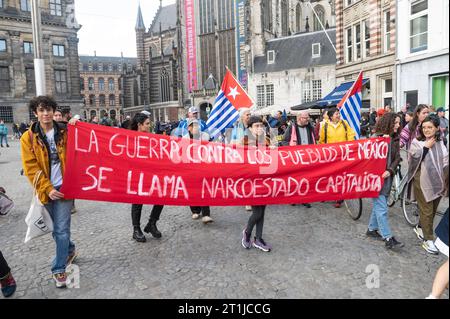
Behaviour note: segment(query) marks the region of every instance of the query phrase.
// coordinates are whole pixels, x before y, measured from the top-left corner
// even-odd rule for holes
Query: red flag
[[[224,93],[226,97],[229,101],[236,109],[245,108],[251,108],[254,103],[252,99],[242,87],[233,75],[231,71],[227,69],[227,72],[224,78],[221,89]]]

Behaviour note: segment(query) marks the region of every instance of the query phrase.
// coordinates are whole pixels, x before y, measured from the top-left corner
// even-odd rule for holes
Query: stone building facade
[[[124,102],[122,86],[122,74],[136,67],[137,63],[137,58],[111,57],[94,56],[80,56],[80,83],[81,93],[84,99],[84,116],[88,121],[96,116],[100,118],[106,113],[112,119],[120,120],[123,109]]]
[[[392,0],[345,0],[336,2],[336,22],[337,36],[336,40],[337,54],[336,80],[338,84],[355,80],[360,71],[364,71],[364,79],[369,79],[363,91],[363,107],[373,107],[377,109],[389,105],[397,107],[395,99],[395,85],[396,81],[395,66],[396,38],[396,1]]]
[[[137,67],[124,73],[122,77],[124,93],[124,115],[132,115],[143,110],[147,110],[151,112],[153,120],[162,122],[175,121],[184,116],[184,110],[179,99],[179,87],[177,49],[178,42],[177,37],[177,5],[162,6],[162,2],[148,30],[146,30],[141,9],[139,6],[135,29],[136,33],[137,57]]]
[[[0,117],[9,122],[27,122],[35,117],[28,112],[27,104],[31,98],[35,96],[34,59],[34,53],[31,20],[31,4],[29,0],[1,0],[0,5]],[[41,0],[42,33],[43,33],[42,43],[45,68],[47,94],[53,96],[62,109],[70,109],[73,114],[80,114],[83,105],[80,93],[80,80],[77,32],[79,28],[74,16],[74,0]]]

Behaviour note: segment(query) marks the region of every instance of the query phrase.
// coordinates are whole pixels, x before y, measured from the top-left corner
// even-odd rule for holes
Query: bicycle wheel
[[[353,200],[345,200],[344,203],[345,209],[346,211],[350,216],[353,220],[357,220],[361,217],[362,213],[362,199],[355,199]]]
[[[407,184],[402,193],[402,199],[401,203],[403,214],[407,223],[412,227],[418,226],[419,222],[419,210],[418,205],[416,201],[412,201],[408,198],[408,194],[409,184],[408,186]]]
[[[397,176],[395,176],[393,180],[393,183],[390,192],[389,196],[387,199],[387,203],[388,207],[392,207],[395,205],[397,197],[397,191],[399,186],[399,182]]]

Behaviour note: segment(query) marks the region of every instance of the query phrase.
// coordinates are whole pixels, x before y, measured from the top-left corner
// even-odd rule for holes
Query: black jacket
[[[300,130],[300,129],[297,123],[294,123],[289,126],[286,131],[283,138],[282,145],[283,146],[289,146],[291,140],[292,132],[292,126],[293,124],[295,128],[297,133],[297,145],[302,145],[301,141]],[[308,132],[308,145],[315,144],[316,144],[316,141],[314,135],[314,130],[313,126],[309,123],[306,127],[306,128]]]

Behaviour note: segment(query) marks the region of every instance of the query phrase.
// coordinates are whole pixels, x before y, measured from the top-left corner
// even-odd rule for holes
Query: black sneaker
[[[366,235],[366,236],[374,239],[381,240],[383,239],[381,235],[379,234],[377,230],[372,230],[374,231],[367,230]]]
[[[308,203],[304,203],[306,204],[302,204],[303,206],[309,209],[312,208],[312,205]]]
[[[404,244],[396,240],[395,237],[390,237],[392,238],[387,238],[385,241],[385,245],[387,249],[391,249],[400,248],[404,247]]]

